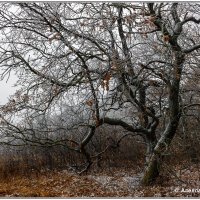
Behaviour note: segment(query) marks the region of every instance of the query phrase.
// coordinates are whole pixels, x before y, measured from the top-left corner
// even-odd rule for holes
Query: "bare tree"
[[[18,120],[25,117],[26,121],[32,121],[36,116],[41,114],[48,115],[60,113],[59,108],[63,103],[71,108],[71,112],[64,114],[72,120],[66,125],[70,128],[87,127],[88,133],[79,141],[65,139],[65,145],[73,147],[78,151],[84,153],[87,159],[88,168],[91,164],[91,155],[85,148],[95,133],[96,129],[104,124],[121,126],[132,135],[138,134],[143,138],[147,146],[146,160],[147,164],[142,180],[142,184],[149,184],[158,176],[164,155],[176,133],[184,106],[186,106],[182,101],[183,92],[188,72],[192,73],[192,69],[198,66],[198,60],[200,44],[198,40],[199,36],[199,4],[170,3],[50,3],[21,3],[17,4],[2,4],[0,15],[1,36],[0,59],[0,66],[3,71],[2,78],[8,75],[11,71],[15,71],[19,78],[18,84],[21,88],[2,109],[3,132],[9,131],[12,137],[15,131],[15,137],[24,138],[29,135],[33,128],[27,134],[27,127],[20,127],[16,122],[12,123],[10,117],[15,116]]]

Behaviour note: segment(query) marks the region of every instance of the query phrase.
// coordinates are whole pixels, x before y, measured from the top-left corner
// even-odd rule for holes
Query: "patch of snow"
[[[128,187],[128,188],[132,188],[139,185],[140,180],[141,178],[137,176],[134,177],[126,176],[121,178],[124,180],[122,181],[126,182],[126,183]]]
[[[89,175],[88,178],[90,178],[98,182],[104,186],[105,185],[109,182],[111,182],[109,181],[113,178],[112,177],[106,176],[95,176]]]
[[[139,186],[140,178],[141,180],[141,175],[131,176],[122,176],[118,177],[108,176],[94,176],[90,175],[87,177],[96,181],[108,189],[115,190],[120,190],[126,188],[128,190],[130,190],[138,186]]]

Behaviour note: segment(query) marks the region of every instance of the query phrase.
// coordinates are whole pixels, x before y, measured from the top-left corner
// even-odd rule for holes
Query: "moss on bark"
[[[157,155],[153,155],[146,169],[143,177],[141,181],[142,186],[143,185],[147,185],[146,186],[151,184],[159,175],[160,169],[160,162],[161,162]]]

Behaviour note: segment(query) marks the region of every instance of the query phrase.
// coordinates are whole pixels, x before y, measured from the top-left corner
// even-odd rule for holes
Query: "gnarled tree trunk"
[[[161,137],[156,144],[144,173],[141,183],[144,185],[148,185],[157,178],[160,172],[160,167],[162,163],[162,161],[164,157],[163,153],[167,150],[171,142],[174,137],[179,123],[180,115],[179,93],[181,74],[182,70],[182,66],[184,62],[184,54],[181,53],[181,51],[177,51],[178,47],[174,50],[175,59],[174,64],[174,75],[173,79],[169,85],[168,84],[169,92],[169,96],[168,100],[169,106],[169,121],[167,126]]]
[[[164,157],[163,153],[167,150],[175,134],[179,121],[179,116],[177,116],[177,118],[169,122],[169,123],[165,131],[153,150],[152,154],[149,159],[148,164],[145,170],[143,177],[141,181],[141,184],[145,185],[149,185],[151,183],[159,176],[160,172],[160,168]]]

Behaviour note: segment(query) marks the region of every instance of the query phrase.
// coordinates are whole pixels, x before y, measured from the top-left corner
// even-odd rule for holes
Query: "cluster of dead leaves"
[[[133,169],[132,170],[118,169],[111,169],[112,173],[105,172],[93,174],[94,173],[80,176],[67,170],[59,171],[52,171],[42,172],[38,174],[33,174],[28,177],[23,177],[17,176],[7,180],[0,180],[0,196],[5,197],[192,197],[196,197],[200,195],[199,193],[193,193],[181,192],[181,188],[198,188],[200,180],[198,166],[191,166],[189,169],[181,171],[181,165],[175,166],[177,175],[182,181],[182,182],[171,174],[171,176],[161,176],[154,185],[146,187],[140,186],[139,182],[141,175]]]
[[[49,37],[49,40],[50,44],[51,44],[53,40],[60,40],[61,38],[61,34],[58,32],[57,32],[53,34]]]
[[[100,196],[105,197],[110,195],[108,191],[104,191],[102,187],[95,182],[85,177],[80,176],[63,171],[64,172],[49,172],[45,174],[39,174],[38,176],[22,177],[14,177],[10,180],[5,180],[0,182],[0,196],[9,197],[85,197]]]
[[[104,76],[101,84],[102,88],[106,90],[107,91],[109,91],[109,84],[111,77],[111,73],[109,72],[107,72]]]

